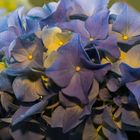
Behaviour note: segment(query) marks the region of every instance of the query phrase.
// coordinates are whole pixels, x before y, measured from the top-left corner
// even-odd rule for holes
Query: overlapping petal
[[[62,32],[62,30],[60,28],[56,27],[50,28],[44,27],[41,34],[41,37],[43,41],[44,46],[48,49],[47,52],[48,56],[51,52],[56,51],[57,51],[57,49],[63,45],[64,45],[69,41],[71,37],[71,33],[66,32]]]
[[[14,44],[13,43],[13,48],[12,48],[10,57],[8,62],[9,64],[9,66],[6,72],[13,75],[17,73],[17,74],[21,74],[22,72],[26,72],[25,73],[29,71],[33,68],[43,68],[43,49],[44,51],[42,44],[39,39],[35,37],[35,39],[33,36],[33,40],[27,40],[18,38]]]
[[[94,78],[94,70],[100,69],[101,67],[104,69],[104,67],[108,67],[105,65],[104,66],[92,63],[80,44],[79,40],[79,36],[74,36],[74,38],[67,44],[59,49],[58,52],[60,53],[54,63],[50,68],[46,70],[46,75],[50,78],[57,84],[62,87],[64,87],[62,90],[63,93],[68,96],[74,97],[78,99],[85,104],[89,101],[88,100],[87,96],[91,85]],[[84,84],[84,80],[87,76],[88,78],[90,74],[90,79],[88,79],[87,84]],[[109,70],[104,70],[105,73]],[[88,65],[89,67],[86,66]]]
[[[49,26],[53,26],[57,24],[58,23],[65,22],[69,20],[70,18],[70,16],[75,15],[82,15],[91,16],[91,15],[96,13],[106,8],[107,8],[108,2],[110,1],[106,0],[96,0],[92,1],[94,0],[82,1],[78,0],[74,1],[69,0],[65,1],[66,0],[61,0],[60,3],[59,3],[57,8],[52,15],[41,21],[41,25],[42,27],[47,25]]]
[[[112,26],[113,31],[120,33],[122,36],[121,40],[118,41],[125,43],[126,44],[132,44],[132,45],[136,42],[132,43],[134,42],[130,43],[129,42],[128,43],[129,39],[133,39],[133,37],[136,37],[140,35],[139,26],[140,28],[139,20],[140,22],[140,13],[135,10],[131,7],[126,4],[125,4],[122,9],[119,15],[118,15],[116,19],[113,23],[113,28]],[[126,40],[122,38],[125,36],[127,36],[128,40],[127,38]],[[118,5],[121,5],[119,2]],[[117,7],[117,4],[116,5]],[[135,18],[136,17],[138,18]]]

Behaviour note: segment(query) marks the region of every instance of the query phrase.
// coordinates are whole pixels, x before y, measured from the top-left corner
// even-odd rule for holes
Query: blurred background
[[[29,8],[35,6],[41,6],[45,3],[53,1],[58,1],[56,0],[0,0],[0,8],[2,8],[6,9],[7,12],[9,12],[13,10],[22,5],[23,5],[27,8]],[[110,6],[113,2],[118,1],[125,1],[127,2],[138,10],[140,11],[139,0],[110,0]]]

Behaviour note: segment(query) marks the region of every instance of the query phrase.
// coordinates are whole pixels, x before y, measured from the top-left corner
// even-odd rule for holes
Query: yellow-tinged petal
[[[49,68],[53,63],[57,57],[58,55],[59,54],[55,51],[53,51],[53,52],[49,54],[47,58],[45,59],[44,64],[45,68]]]
[[[126,58],[126,53],[122,51],[121,50],[121,54],[120,58],[121,60],[125,60]]]
[[[126,54],[122,54],[122,57],[121,62],[123,62],[127,64],[132,67],[136,68],[140,67],[140,45],[137,45],[135,46],[129,50]]]
[[[42,32],[42,38],[44,45],[48,50],[47,54],[48,53],[49,54],[54,51],[57,51],[58,48],[66,44],[71,38],[71,33],[67,32],[62,32],[60,28],[56,27],[50,28],[45,27]]]
[[[2,71],[6,69],[6,67],[5,63],[1,62],[0,63],[0,71]]]
[[[109,63],[108,62],[108,60],[104,58],[101,60],[102,65],[103,64]]]

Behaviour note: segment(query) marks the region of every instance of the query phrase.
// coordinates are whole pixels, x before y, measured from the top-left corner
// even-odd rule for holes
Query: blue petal
[[[85,27],[85,22],[78,20],[73,20],[71,21],[62,23],[58,25],[61,29],[65,30],[69,30],[79,34],[84,38],[89,39],[90,38],[90,34],[88,32]]]
[[[140,109],[140,93],[139,95],[140,88],[140,80],[137,81],[133,82],[130,82],[126,84],[126,85],[129,90],[133,93],[136,99]]]
[[[75,37],[67,44],[59,49],[58,52],[59,53],[57,58],[54,62],[51,67],[46,70],[46,75],[55,81],[59,86],[64,87],[68,85],[74,73],[74,68],[75,66],[79,66],[81,62],[80,61],[80,56],[78,55],[81,55],[81,50],[80,46],[81,47],[78,40],[79,40],[77,35],[76,37]]]
[[[80,75],[77,73],[73,76],[69,84],[66,88],[62,89],[62,92],[66,95],[72,97],[74,97],[80,100],[83,104],[87,104],[88,102],[88,95],[87,95],[89,88],[89,86],[91,86],[93,78],[93,74],[94,73],[90,73],[91,74],[90,76],[92,80],[87,80],[89,84],[86,88],[85,86],[88,84],[84,85],[83,86],[84,82],[83,84],[84,80],[83,82],[84,78],[84,74],[83,76],[84,73],[80,72]],[[85,71],[85,75],[88,76],[88,73],[86,72]],[[85,89],[86,91],[86,92],[84,91]],[[87,89],[88,87],[88,91]]]
[[[75,0],[74,3],[75,5],[74,9],[71,14],[73,15],[76,14],[81,14],[89,16],[91,16],[91,15],[96,13],[102,10],[107,8],[109,1],[110,0],[85,0],[87,1],[81,0],[83,1],[79,0]]]
[[[40,19],[46,18],[47,15],[44,9],[40,7],[34,7],[36,8],[32,8],[27,14],[28,17]]]
[[[58,6],[58,3],[56,2],[51,2],[49,3],[44,5],[43,7],[47,15],[51,15],[54,11],[55,12]]]
[[[94,39],[105,39],[108,34],[109,30],[109,26],[108,22],[109,18],[109,11],[107,10],[103,10],[93,15],[86,20],[85,24],[86,28],[90,34],[90,36]]]
[[[126,83],[136,81],[138,79],[140,79],[140,68],[133,68],[124,63],[122,63],[120,64],[120,68],[122,75],[122,83]]]
[[[120,33],[124,35],[128,35],[130,37],[136,36],[140,35],[140,13],[136,11],[132,8],[130,6],[126,5],[127,6],[124,6],[122,11],[120,15],[117,16],[116,20],[113,24],[113,31],[119,32]]]
[[[8,29],[8,23],[7,25],[8,16],[7,16],[0,18],[0,32],[4,31]]]
[[[7,30],[3,32],[0,33],[0,49],[4,48],[5,47],[9,47],[10,43],[15,39],[17,38],[16,32],[15,34],[12,30],[13,29],[8,29],[10,30]]]
[[[95,44],[98,46],[96,46],[98,50],[101,50],[108,53],[109,54],[113,57],[118,58],[120,57],[120,53],[119,48],[117,44],[117,41],[116,36],[109,36],[104,40],[95,40]]]
[[[123,10],[126,6],[126,4],[122,2],[118,2],[114,3],[110,9],[110,14],[119,15],[121,14]]]

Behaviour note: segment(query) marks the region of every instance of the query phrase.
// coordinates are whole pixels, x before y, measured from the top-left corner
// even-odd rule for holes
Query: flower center
[[[93,41],[95,39],[91,37],[90,36],[89,41]]]
[[[43,96],[40,96],[40,100],[44,99],[43,98]]]
[[[80,66],[76,66],[75,69],[76,72],[78,72],[82,69],[81,68]]]
[[[49,79],[47,77],[43,76],[41,76],[42,80],[47,83],[49,82]]]
[[[33,59],[33,55],[31,54],[28,55],[28,60],[32,60]]]
[[[64,43],[61,41],[59,41],[59,45],[62,46]]]
[[[122,38],[123,40],[127,41],[129,39],[128,35],[123,35]]]

